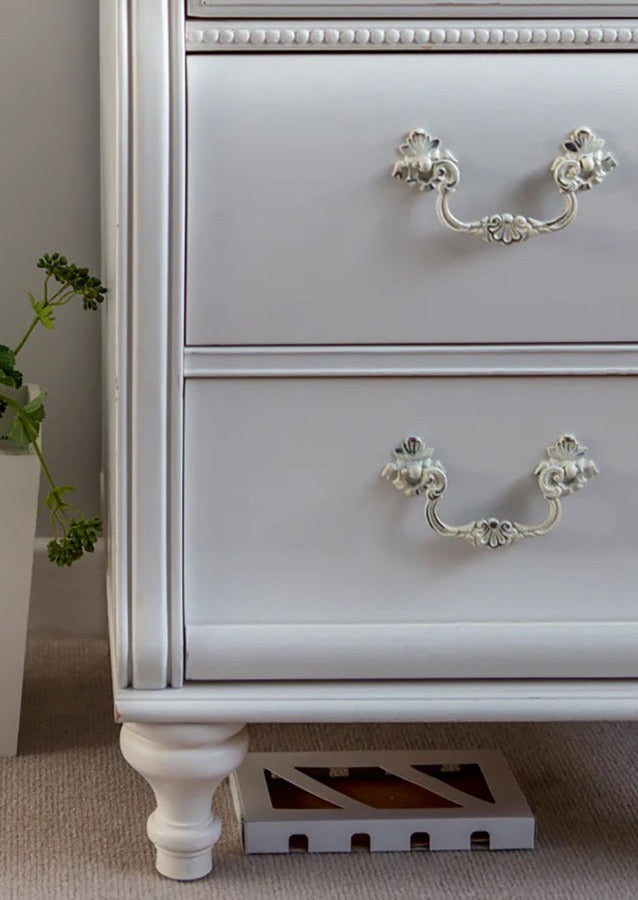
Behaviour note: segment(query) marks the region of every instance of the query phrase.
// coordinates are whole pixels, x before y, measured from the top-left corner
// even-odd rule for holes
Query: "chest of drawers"
[[[207,874],[220,825],[210,815],[211,794],[247,751],[244,724],[251,721],[632,718],[638,713],[638,559],[636,555],[638,352],[637,270],[638,174],[638,4],[404,3],[323,5],[162,0],[101,0],[104,257],[110,296],[105,344],[105,479],[109,525],[109,610],[115,701],[125,758],[152,784],[158,804],[147,825],[162,874],[186,880]]]

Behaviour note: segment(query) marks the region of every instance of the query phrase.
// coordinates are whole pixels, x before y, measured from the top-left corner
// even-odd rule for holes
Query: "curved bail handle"
[[[547,448],[547,455],[534,470],[539,489],[548,505],[547,515],[539,524],[531,525],[490,517],[475,520],[458,526],[447,524],[439,517],[437,507],[447,485],[447,476],[441,462],[435,459],[433,448],[427,446],[421,438],[416,436],[407,437],[393,452],[395,460],[383,468],[380,475],[409,497],[424,494],[426,501],[425,520],[435,532],[445,537],[462,538],[477,547],[495,549],[510,545],[523,538],[538,537],[551,531],[559,524],[562,514],[561,499],[583,488],[591,478],[598,474],[598,468],[592,459],[588,457],[588,450],[571,434],[564,434],[553,444]]]
[[[588,127],[581,127],[569,133],[562,145],[562,154],[553,161],[549,169],[563,199],[563,209],[557,217],[545,221],[521,214],[503,213],[489,214],[474,222],[462,222],[449,209],[449,196],[456,188],[460,180],[460,170],[456,159],[450,152],[440,146],[440,140],[422,129],[414,129],[407,134],[404,142],[399,148],[400,158],[393,167],[392,176],[421,191],[437,190],[437,216],[443,225],[454,231],[480,236],[489,243],[513,244],[523,242],[531,236],[561,230],[574,219],[578,207],[576,195],[578,191],[588,190],[600,183],[617,165],[616,160],[605,148],[603,139],[599,138]]]

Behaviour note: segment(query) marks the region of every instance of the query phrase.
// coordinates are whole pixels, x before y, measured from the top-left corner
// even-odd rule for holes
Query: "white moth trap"
[[[230,781],[246,853],[388,851],[533,849],[535,833],[535,819],[506,760],[499,751],[436,751],[281,753],[251,753]]]

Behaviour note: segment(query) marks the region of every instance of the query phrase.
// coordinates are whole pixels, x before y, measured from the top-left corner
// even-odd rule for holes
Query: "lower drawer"
[[[594,377],[279,378],[205,378],[187,381],[185,423],[185,613],[188,679],[637,677],[638,628],[636,526],[638,475],[633,455],[638,444],[638,382],[634,376]],[[407,435],[421,435],[447,470],[448,485],[437,510],[441,518],[453,524],[493,518],[531,524],[543,521],[549,507],[532,472],[545,455],[545,448],[567,431],[586,444],[601,473],[563,501],[563,520],[547,534],[501,545],[507,532],[487,522],[488,539],[496,548],[479,548],[467,540],[439,535],[424,519],[425,496],[407,497],[379,474]],[[579,460],[562,459],[575,487]]]

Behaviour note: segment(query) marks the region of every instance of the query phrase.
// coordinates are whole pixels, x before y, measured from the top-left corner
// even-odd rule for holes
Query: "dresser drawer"
[[[472,343],[635,340],[638,336],[636,226],[638,211],[638,53],[489,53],[291,55],[201,54],[188,57],[188,203],[186,332],[188,344]],[[578,191],[579,212],[566,229],[506,245],[447,230],[436,220],[436,191],[417,191],[389,175],[407,131],[422,126],[438,136],[457,157],[463,180],[450,198],[454,213],[466,221],[509,210],[546,220],[557,216],[564,203],[548,169],[567,133],[584,124],[604,137],[618,164],[594,190]]]
[[[638,569],[635,538],[638,486],[635,452],[638,440],[636,376],[565,378],[225,378],[192,380],[186,386],[185,479],[185,615],[189,678],[562,677],[637,676],[638,612],[635,587]],[[438,534],[423,521],[424,497],[406,497],[379,474],[395,448],[407,435],[421,435],[446,466],[449,483],[437,514],[455,524],[493,516],[525,523],[540,523],[548,511],[536,478],[530,477],[548,445],[568,430],[587,444],[601,471],[573,496],[563,498],[563,520],[545,535],[504,545],[495,537],[496,550]]]

